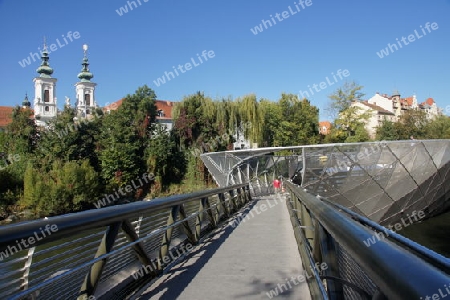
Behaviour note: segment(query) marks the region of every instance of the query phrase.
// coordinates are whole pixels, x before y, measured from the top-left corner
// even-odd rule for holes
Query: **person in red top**
[[[273,181],[273,185],[276,193],[278,193],[280,189],[281,185],[281,181],[277,178]]]

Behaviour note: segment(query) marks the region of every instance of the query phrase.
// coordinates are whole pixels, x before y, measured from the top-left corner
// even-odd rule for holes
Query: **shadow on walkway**
[[[145,287],[136,295],[130,299],[152,299],[152,297],[157,296],[157,299],[168,300],[172,300],[177,298],[195,277],[221,246],[227,239],[230,235],[239,225],[233,227],[231,224],[245,217],[261,198],[255,196],[250,203],[230,218],[222,222],[217,229],[212,232],[202,243],[196,246],[194,250],[186,256],[184,260],[175,265],[158,279]]]

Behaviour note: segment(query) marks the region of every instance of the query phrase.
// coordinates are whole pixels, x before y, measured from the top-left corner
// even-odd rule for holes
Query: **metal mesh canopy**
[[[450,178],[450,140],[405,141],[335,144],[264,148],[208,153],[200,155],[202,160],[220,187],[250,181],[253,193],[271,193],[272,179],[281,175],[300,185],[312,194],[325,197],[381,224],[389,224],[415,211],[422,210],[428,217],[446,209],[450,192],[448,182]]]

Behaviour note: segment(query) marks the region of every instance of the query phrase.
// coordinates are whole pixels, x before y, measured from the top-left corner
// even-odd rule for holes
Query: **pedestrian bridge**
[[[391,231],[407,221],[412,223],[439,214],[448,208],[450,152],[450,140],[429,141],[416,141],[327,145],[243,150],[203,154],[202,159],[219,185],[216,189],[98,209],[0,227],[0,299],[265,299],[277,297],[292,299],[429,299],[450,294],[450,260]],[[280,175],[283,179],[283,190],[275,194],[270,183]]]

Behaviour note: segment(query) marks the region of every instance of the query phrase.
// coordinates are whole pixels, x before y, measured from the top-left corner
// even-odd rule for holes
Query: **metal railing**
[[[0,299],[121,299],[162,273],[165,268],[186,254],[189,247],[199,243],[206,234],[217,227],[219,223],[251,200],[249,185],[246,183],[217,189],[144,201],[97,209],[0,227],[0,257],[2,272],[0,276]]]
[[[308,193],[300,187],[286,180],[284,183],[289,193],[288,206],[304,268],[313,268],[316,263],[325,263],[328,267],[320,276],[320,281],[317,277],[309,282],[311,294],[314,299],[424,299],[433,295],[444,289],[450,283],[450,261],[434,252],[392,232],[387,238],[381,238],[376,234],[387,229],[368,219],[360,216],[346,208],[321,199]],[[374,243],[367,243],[370,239]]]

